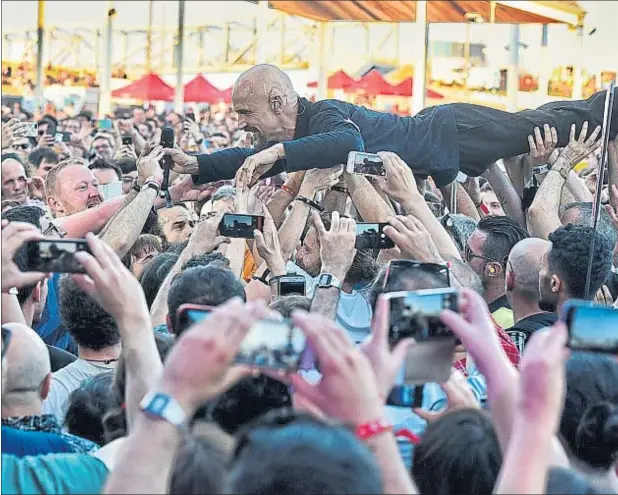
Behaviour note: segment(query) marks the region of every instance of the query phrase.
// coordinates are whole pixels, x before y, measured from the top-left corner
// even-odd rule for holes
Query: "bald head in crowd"
[[[505,281],[507,295],[511,304],[524,303],[537,305],[540,298],[539,285],[539,275],[542,265],[543,254],[546,253],[550,246],[550,242],[537,238],[529,238],[521,241],[515,245],[509,254],[507,265],[507,271]]]
[[[4,325],[12,331],[11,340],[6,352],[7,365],[4,371],[2,397],[2,418],[21,416],[40,415],[42,403],[48,394],[51,382],[51,365],[48,351],[42,339],[28,326],[17,323],[9,323]]]
[[[232,98],[234,111],[238,114],[238,129],[253,133],[259,145],[271,142],[279,142],[293,139],[298,111],[298,97],[290,79],[285,73],[275,66],[267,64],[262,64],[253,67],[242,74],[234,85]]]

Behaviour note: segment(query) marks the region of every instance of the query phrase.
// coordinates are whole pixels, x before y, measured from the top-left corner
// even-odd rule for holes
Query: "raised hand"
[[[86,237],[92,255],[83,251],[75,254],[76,258],[86,271],[86,275],[82,274],[75,274],[71,276],[82,290],[93,299],[108,313],[121,323],[121,327],[126,328],[145,321],[150,322],[149,311],[143,291],[139,282],[124,265],[118,256],[108,244],[90,232]]]
[[[380,393],[383,398],[387,397],[395,382],[396,377],[403,367],[408,349],[415,345],[415,340],[411,338],[402,339],[391,351],[389,346],[388,339],[390,309],[388,300],[380,295],[377,302],[375,312],[373,317],[371,334],[366,341],[361,344],[360,348],[368,358],[371,364],[376,377]]]
[[[210,184],[195,185],[191,177],[189,176],[181,180],[169,188],[171,198],[173,202],[184,201],[188,202],[195,201],[206,201],[219,187],[215,184]]]
[[[332,321],[320,315],[298,312],[292,315],[293,323],[303,331],[315,352],[320,365],[322,377],[317,385],[308,384],[301,375],[292,375],[291,379],[296,393],[307,406],[314,408],[335,419],[356,426],[381,418],[383,414],[383,401],[380,397],[379,386],[370,362],[363,352],[355,346],[343,330]]]
[[[570,140],[568,144],[564,149],[561,154],[569,163],[573,167],[592,152],[596,150],[601,145],[601,141],[597,139],[601,132],[601,126],[598,126],[586,140],[586,136],[588,131],[588,122],[584,122],[579,137],[576,137],[576,127],[574,123],[571,127],[570,134]]]
[[[45,184],[43,178],[36,176],[34,176],[27,179],[27,183],[29,190],[29,197],[31,198],[38,199],[42,201],[46,201]]]
[[[14,261],[14,256],[22,245],[26,242],[45,239],[43,235],[35,226],[28,223],[18,222],[10,222],[2,220],[1,244],[2,249],[1,256],[2,260],[1,269],[1,281],[2,293],[6,292],[13,287],[20,288],[31,285],[33,285],[49,276],[49,274],[38,272],[21,272],[19,268]]]
[[[252,187],[260,178],[264,174],[270,170],[277,160],[283,158],[284,154],[283,145],[279,143],[256,153],[246,158],[243,164],[237,172],[235,178],[237,187],[244,188]]]
[[[134,145],[133,144],[129,145],[123,145],[119,147],[114,157],[114,161],[115,160],[121,159],[126,157],[133,158],[138,160]],[[142,150],[142,156],[144,151]]]
[[[312,214],[312,219],[318,235],[320,244],[320,255],[322,263],[322,271],[328,273],[334,274],[339,280],[343,280],[352,264],[356,251],[355,247],[356,235],[356,222],[350,218],[342,218],[337,211],[332,212],[331,221],[331,228],[327,231],[318,213],[314,211]]]
[[[337,166],[326,169],[313,169],[306,172],[303,181],[302,186],[312,189],[316,192],[326,189],[329,189],[338,183],[343,172],[343,166]]]
[[[162,172],[160,161],[164,155],[162,145],[151,142],[146,145],[136,163],[138,174],[138,183],[141,187],[149,178],[159,176]]]
[[[172,170],[177,173],[182,174],[199,174],[199,164],[196,156],[192,156],[185,154],[176,144],[173,148],[163,148],[164,155],[172,157],[173,165]],[[156,138],[157,142],[161,138]]]
[[[197,254],[209,253],[215,251],[221,244],[230,243],[230,239],[218,235],[218,229],[225,212],[224,210],[220,210],[213,215],[206,217],[198,222],[192,234],[187,245],[188,253]]]
[[[434,263],[442,263],[444,262],[434,242],[429,233],[422,223],[413,216],[395,216],[388,220],[389,225],[384,228],[384,232],[395,244],[400,251],[402,258]]]
[[[534,136],[530,135],[528,136],[528,140],[530,148],[529,157],[528,155],[529,164],[534,167],[547,164],[549,159],[556,147],[558,142],[557,130],[546,123],[543,128],[545,140],[543,140],[539,127],[535,127],[534,132]]]
[[[271,272],[275,276],[286,274],[285,263],[282,255],[278,232],[273,219],[268,209],[264,206],[263,210],[264,220],[263,233],[256,229],[254,232],[256,247],[260,256],[266,263]]]
[[[2,140],[1,142],[2,150],[11,146],[15,138],[23,136],[27,130],[29,124],[20,122],[19,119],[13,118],[7,122],[2,125]]]
[[[396,154],[391,152],[379,152],[378,155],[382,160],[387,174],[386,178],[379,178],[373,180],[387,196],[400,203],[411,197],[420,196],[413,173],[409,166]]]

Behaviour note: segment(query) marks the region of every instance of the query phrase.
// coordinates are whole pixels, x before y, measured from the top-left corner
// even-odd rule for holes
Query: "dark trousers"
[[[598,126],[602,124],[605,103],[606,91],[599,91],[586,100],[553,102],[544,105],[535,110],[528,110],[512,113],[472,104],[458,103],[451,104],[457,126],[459,142],[460,171],[472,176],[478,176],[498,159],[529,153],[528,135],[534,135],[534,127],[539,127],[544,137],[543,125],[547,124],[556,128],[558,136],[558,146],[563,147],[568,145],[571,125],[576,123],[578,136],[584,122],[589,121],[588,135]],[[618,102],[614,104],[611,123],[610,139],[614,138],[618,132]]]

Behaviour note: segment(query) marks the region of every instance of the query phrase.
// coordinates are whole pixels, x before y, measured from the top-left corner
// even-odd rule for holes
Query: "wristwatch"
[[[318,283],[318,288],[330,288],[332,287],[341,290],[342,286],[342,282],[333,275],[329,273],[323,273],[319,275],[317,285]]]
[[[182,408],[172,396],[163,393],[155,392],[151,392],[144,397],[140,404],[141,410],[148,416],[155,419],[162,419],[175,426],[183,428],[186,424],[187,416]]]

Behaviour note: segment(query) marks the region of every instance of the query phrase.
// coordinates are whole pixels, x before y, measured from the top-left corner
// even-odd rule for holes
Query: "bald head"
[[[518,294],[531,300],[538,301],[540,297],[539,290],[539,275],[542,265],[542,260],[544,255],[548,250],[550,246],[550,242],[537,238],[529,238],[521,241],[514,246],[509,255],[507,266],[507,292],[513,292]]]
[[[240,75],[234,86],[232,96],[234,112],[237,112],[239,129],[253,133],[259,144],[293,139],[298,107],[298,97],[287,74],[275,66],[267,64],[262,64],[253,67]]]
[[[44,384],[51,372],[51,365],[48,350],[41,338],[28,326],[17,323],[10,323],[3,326],[8,327],[12,333],[10,344],[7,349],[6,358],[7,363],[6,370],[6,381],[3,388],[3,408],[26,399],[26,394],[29,396],[34,395],[33,399],[42,399],[41,395]]]

